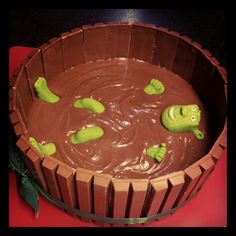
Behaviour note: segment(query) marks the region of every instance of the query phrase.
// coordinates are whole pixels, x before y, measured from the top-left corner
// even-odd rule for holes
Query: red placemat
[[[198,194],[184,206],[176,211],[172,214],[160,220],[149,223],[145,225],[140,225],[140,227],[193,227],[191,226],[200,227],[222,227],[227,226],[227,150],[225,150],[220,159],[216,165],[215,169]],[[9,170],[9,223],[10,227],[89,227],[94,227],[98,226],[92,223],[83,221],[66,213],[62,210],[58,208],[47,200],[43,196],[39,195],[39,214],[38,218],[35,217],[33,211],[23,200],[19,192],[18,182],[19,180],[15,172]],[[10,48],[9,53],[9,76],[12,76],[14,70],[21,62],[34,48],[22,47],[17,47],[19,46]]]

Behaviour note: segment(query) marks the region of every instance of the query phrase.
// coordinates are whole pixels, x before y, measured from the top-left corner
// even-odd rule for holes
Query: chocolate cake
[[[23,160],[37,184],[54,198],[73,208],[99,216],[114,218],[137,218],[157,215],[162,213],[167,214],[197,193],[214,168],[226,145],[226,98],[227,72],[212,55],[198,44],[187,37],[161,27],[136,23],[116,23],[104,24],[100,23],[93,26],[88,25],[63,33],[59,38],[54,38],[31,53],[16,73],[11,85],[9,106],[11,122],[18,140],[16,144],[21,151]]]

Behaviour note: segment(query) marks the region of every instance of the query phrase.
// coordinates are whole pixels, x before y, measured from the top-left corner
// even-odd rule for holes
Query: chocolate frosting
[[[206,110],[191,85],[175,74],[161,67],[137,60],[121,58],[83,64],[59,74],[48,82],[48,88],[62,98],[59,102],[51,104],[36,98],[31,108],[27,127],[29,134],[41,142],[54,142],[58,150],[53,156],[75,168],[80,167],[111,175],[117,178],[153,178],[183,169],[202,157],[209,151],[209,139]],[[205,135],[204,140],[197,140],[191,132],[173,133],[164,128],[160,120],[161,113],[169,105],[179,105],[198,104],[201,109],[201,120],[199,128]],[[104,131],[103,137],[84,144],[73,145],[70,141],[71,135],[83,127],[93,125],[100,126]],[[83,109],[74,108],[73,103],[77,98],[91,97],[101,102],[105,107],[105,112],[99,114]],[[156,162],[146,155],[147,148],[160,143],[167,143],[167,154],[161,163]],[[165,87],[164,93],[160,95],[149,95],[144,93],[144,89],[151,79],[159,79]]]

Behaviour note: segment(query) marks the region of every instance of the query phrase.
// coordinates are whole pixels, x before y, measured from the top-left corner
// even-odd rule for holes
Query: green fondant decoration
[[[59,97],[50,91],[47,85],[47,82],[45,78],[44,77],[40,77],[35,81],[34,86],[36,91],[39,98],[47,102],[51,103],[55,103],[59,101],[60,99]]]
[[[28,204],[33,208],[36,216],[37,219],[38,217],[39,212],[38,199],[39,199],[38,192],[34,185],[33,184],[31,179],[27,176],[21,176],[20,188],[20,192],[23,198],[27,203]]]
[[[87,109],[93,112],[97,113],[101,113],[105,111],[105,109],[104,105],[100,102],[92,98],[84,98],[80,99],[77,99],[74,103],[74,107],[78,108]]]
[[[163,112],[161,116],[161,121],[165,128],[172,132],[189,132],[187,131],[193,132],[196,138],[200,140],[204,138],[204,134],[197,128],[199,125],[201,118],[201,111],[198,105],[194,104],[190,105],[174,105],[166,108]]]
[[[56,147],[54,143],[51,143],[41,144],[38,142],[37,142],[35,138],[31,137],[29,139],[30,142],[37,150],[38,151],[44,155],[47,156],[53,155],[56,151]]]
[[[161,145],[159,146],[155,145],[147,149],[147,155],[155,160],[160,163],[164,158],[166,153],[166,145],[165,143],[161,143]]]
[[[165,89],[164,85],[158,80],[156,79],[152,79],[146,87],[145,86],[144,92],[150,95],[158,95],[163,93]]]
[[[97,139],[103,136],[104,132],[103,129],[97,126],[93,126],[95,127],[89,127],[83,128],[76,132],[71,138],[71,142],[74,144],[80,144]]]
[[[16,145],[15,144],[17,140],[12,136],[14,135],[9,135],[9,165],[13,170],[17,170],[15,171],[25,174],[27,173],[23,173],[25,168],[24,167],[24,163],[19,159],[22,159],[18,156],[20,155],[16,155],[17,151]]]
[[[21,195],[27,204],[33,208],[35,213],[36,217],[38,217],[39,211],[38,198],[39,198],[37,189],[36,188],[31,177],[30,176],[29,172],[25,166],[25,165],[18,149],[17,149],[15,144],[16,140],[13,140],[12,134],[11,136],[10,134],[9,139],[9,166],[14,170],[18,172],[21,178],[20,185],[20,191]]]
[[[193,128],[192,131],[197,139],[202,140],[200,139],[204,139],[204,135],[203,132],[202,132],[197,128]]]
[[[40,148],[39,144],[36,140],[35,138],[31,137],[30,136],[29,141],[34,147],[38,152],[42,153],[41,149]]]

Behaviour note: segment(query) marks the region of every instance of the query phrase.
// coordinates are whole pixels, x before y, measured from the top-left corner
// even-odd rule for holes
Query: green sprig
[[[19,151],[14,144],[14,140],[11,134],[9,137],[9,167],[13,170],[17,171],[21,178],[20,185],[20,191],[21,195],[26,203],[33,208],[35,213],[36,217],[38,217],[39,210],[38,203],[38,192],[31,177],[30,176],[28,171],[22,159],[21,159]]]

